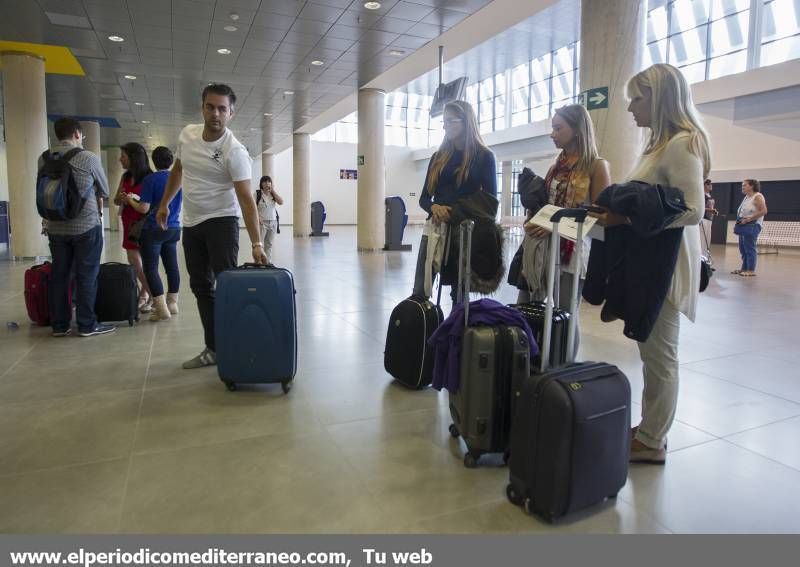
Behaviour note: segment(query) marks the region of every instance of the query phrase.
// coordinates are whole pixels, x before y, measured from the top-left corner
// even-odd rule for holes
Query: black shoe
[[[79,334],[82,337],[87,337],[104,334],[110,333],[115,331],[116,327],[112,325],[96,324],[94,328],[89,330],[84,331],[80,331]]]
[[[53,330],[52,335],[54,337],[64,337],[70,335],[72,331],[71,330],[70,328],[65,329],[67,330],[57,331]]]

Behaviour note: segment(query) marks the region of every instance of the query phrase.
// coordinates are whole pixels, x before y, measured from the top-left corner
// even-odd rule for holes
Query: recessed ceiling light
[[[272,117],[274,115],[271,113],[264,113],[264,116],[268,117]]]
[[[130,80],[135,80],[138,78],[134,75],[125,75],[124,78]]]
[[[365,8],[371,10],[376,10],[380,8],[381,6],[380,2],[370,1],[371,2],[366,2],[364,5]]]
[[[390,50],[389,53],[389,55],[394,56],[401,56],[405,54],[405,51],[399,50]]]
[[[224,55],[230,55],[231,53],[230,49],[222,48],[217,50],[218,53]]]
[[[141,123],[144,124],[148,124],[151,122],[147,120],[142,120]]]
[[[234,12],[231,12],[229,15],[230,19],[234,21],[238,21],[240,17],[238,13]]]
[[[135,102],[134,104],[137,106],[144,106],[144,103],[140,102]]]
[[[154,136],[150,135],[146,137],[149,139],[152,139],[153,137]]]
[[[125,41],[123,37],[115,35],[110,35],[112,36],[108,36],[108,39],[113,42],[121,42]]]
[[[222,28],[226,31],[230,32],[234,32],[238,30],[238,29],[236,26],[232,25],[227,25]]]
[[[315,60],[311,62],[311,65],[316,66],[320,66],[324,65],[324,62],[320,60]]]
[[[290,90],[285,90],[284,93],[284,95],[293,95],[294,93],[294,91]]]

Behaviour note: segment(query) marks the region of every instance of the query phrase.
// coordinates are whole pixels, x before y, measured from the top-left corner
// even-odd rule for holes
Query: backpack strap
[[[79,147],[75,147],[62,155],[59,159],[64,162],[68,162],[76,155],[85,150]]]

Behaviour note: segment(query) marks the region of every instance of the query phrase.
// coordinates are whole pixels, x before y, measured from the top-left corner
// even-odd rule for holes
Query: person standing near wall
[[[742,191],[744,197],[737,211],[737,218],[734,233],[738,235],[740,252],[742,259],[742,266],[740,270],[735,270],[731,273],[746,277],[756,276],[755,272],[757,260],[757,241],[763,225],[763,218],[768,212],[764,196],[760,191],[760,181],[753,179],[746,179],[742,184]]]

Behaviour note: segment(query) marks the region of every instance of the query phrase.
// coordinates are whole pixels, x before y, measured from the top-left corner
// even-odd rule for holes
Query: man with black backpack
[[[103,244],[101,217],[102,200],[109,197],[108,182],[99,157],[82,148],[83,136],[80,123],[72,118],[65,117],[57,120],[54,125],[57,143],[43,153],[39,161],[39,176],[37,182],[36,200],[39,213],[47,222],[47,231],[52,258],[52,271],[50,285],[53,337],[69,336],[72,315],[69,294],[70,276],[74,264],[76,316],[79,335],[85,337],[114,332],[115,326],[98,324],[94,310],[100,261]]]

